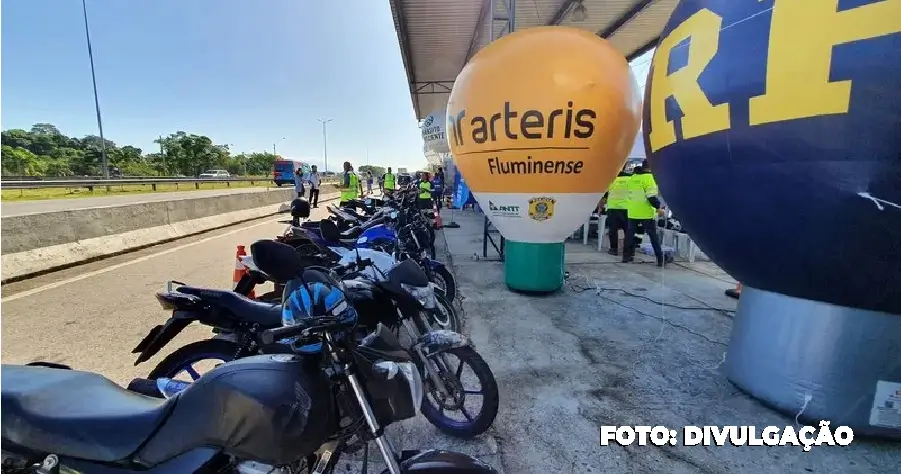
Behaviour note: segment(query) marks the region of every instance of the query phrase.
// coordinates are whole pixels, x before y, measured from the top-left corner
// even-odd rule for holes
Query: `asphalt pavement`
[[[152,193],[128,194],[97,197],[19,201],[7,201],[0,204],[0,216],[7,217],[19,215],[51,212],[99,207],[118,206],[140,203],[166,201],[193,198],[201,198],[218,196],[226,194],[263,192],[272,188],[258,187],[254,188],[219,189]]]
[[[792,472],[890,473],[901,469],[901,455],[897,443],[859,439],[847,448],[815,447],[809,454],[798,447],[598,447],[598,425],[762,425],[793,426],[794,420],[769,410],[730,386],[719,370],[731,326],[730,303],[721,292],[733,283],[697,270],[670,268],[663,274],[651,265],[621,265],[578,243],[567,246],[567,268],[572,272],[564,292],[538,299],[510,293],[503,283],[502,263],[479,260],[481,219],[458,213],[455,218],[464,227],[447,231],[447,248],[452,255],[465,315],[466,331],[491,367],[501,390],[501,410],[494,426],[483,436],[466,442],[443,435],[419,416],[388,428],[388,432],[398,449],[446,448],[474,455],[507,473],[570,472],[644,472],[724,474],[730,472],[784,473]],[[3,343],[0,353],[5,364],[39,360],[62,363],[84,370],[96,371],[121,384],[144,375],[166,354],[187,343],[211,336],[208,328],[196,324],[189,327],[158,356],[134,368],[131,350],[149,330],[169,317],[153,297],[171,279],[222,290],[231,286],[236,247],[284,232],[283,217],[269,217],[27,280],[2,286]],[[623,287],[638,297],[606,290]],[[324,208],[314,210],[313,220],[325,216]],[[360,466],[351,458],[342,468]],[[667,308],[655,301],[684,306]],[[444,234],[438,234],[444,250]]]
[[[78,369],[98,372],[122,385],[136,377],[144,377],[166,355],[185,344],[212,336],[209,328],[196,324],[190,326],[153,359],[136,367],[131,350],[152,327],[165,321],[171,315],[159,307],[153,293],[163,290],[167,281],[176,280],[197,286],[221,289],[231,288],[237,245],[249,245],[258,239],[271,238],[284,232],[286,225],[276,222],[286,216],[265,218],[160,245],[0,287],[2,310],[2,360],[6,365],[40,360],[66,364]],[[390,427],[388,433],[398,449],[443,448],[475,455],[492,463],[497,455],[497,444],[491,436],[467,441],[444,436],[420,416]],[[359,472],[360,463],[351,455],[339,472]],[[326,216],[325,205],[313,210],[311,219],[320,219]],[[380,472],[379,462],[374,462],[375,472]],[[370,458],[379,457],[376,450],[370,453]],[[270,291],[267,284],[262,290]]]
[[[284,231],[285,225],[276,222],[286,216],[270,217],[164,244],[15,283],[2,286],[3,339],[2,356],[4,363],[18,363],[41,360],[63,363],[85,370],[98,371],[120,383],[146,374],[159,359],[133,368],[131,350],[151,328],[169,317],[154,298],[154,292],[162,291],[167,280],[177,280],[197,286],[224,289],[231,287],[237,244],[249,245],[258,239],[274,237]],[[198,326],[189,328],[171,347],[173,349],[187,342],[209,335],[209,330]]]

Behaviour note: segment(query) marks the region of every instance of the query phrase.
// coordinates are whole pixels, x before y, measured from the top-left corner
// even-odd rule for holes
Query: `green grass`
[[[215,183],[200,183],[199,188],[193,183],[185,183],[157,184],[155,192],[150,184],[110,185],[108,191],[106,186],[95,186],[93,191],[83,188],[64,188],[18,189],[1,189],[0,196],[1,201],[18,201],[60,199],[96,197],[166,192],[223,189],[252,188],[277,188],[270,178],[260,178],[260,181],[250,182]],[[288,189],[294,186],[285,184],[282,188]],[[324,190],[329,183],[322,184]]]
[[[0,193],[1,201],[16,201],[78,198],[141,194],[160,192],[187,191],[198,190],[193,183],[158,184],[155,192],[150,184],[122,185],[110,185],[108,191],[106,186],[97,186],[91,191],[85,188],[52,188],[30,189],[3,189]],[[248,182],[226,183],[203,183],[199,184],[199,190],[226,189],[257,187],[276,187],[270,179],[261,178],[261,180],[252,184]]]

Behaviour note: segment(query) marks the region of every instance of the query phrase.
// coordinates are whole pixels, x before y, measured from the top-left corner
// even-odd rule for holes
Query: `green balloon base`
[[[557,291],[562,288],[564,279],[564,254],[565,246],[564,242],[556,243],[529,243],[506,240],[504,249],[505,253],[505,282],[509,289],[519,292],[535,294],[544,294]]]

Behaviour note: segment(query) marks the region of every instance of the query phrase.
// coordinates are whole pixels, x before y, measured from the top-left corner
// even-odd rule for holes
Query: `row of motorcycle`
[[[293,200],[286,231],[275,239],[255,241],[241,263],[249,269],[232,290],[198,288],[173,280],[155,297],[171,316],[153,328],[135,348],[136,365],[147,362],[193,322],[210,327],[211,337],[176,349],[153,368],[147,378],[135,379],[124,389],[100,375],[45,362],[2,366],[2,473],[78,473],[319,474],[335,472],[342,454],[359,453],[366,473],[370,445],[375,444],[386,466],[383,473],[496,473],[492,467],[466,454],[435,449],[398,451],[385,436],[385,426],[420,415],[444,433],[466,439],[483,433],[491,426],[498,412],[498,388],[493,373],[468,338],[460,333],[461,322],[454,305],[456,286],[452,273],[436,259],[432,211],[420,209],[413,188],[382,199],[369,198],[329,207],[330,218],[310,222],[310,206],[304,199]],[[275,289],[254,298],[256,287],[270,281]],[[462,374],[468,369],[478,387],[467,387]],[[201,373],[198,366],[213,360],[212,370]],[[467,399],[481,402],[478,409],[468,408]]]

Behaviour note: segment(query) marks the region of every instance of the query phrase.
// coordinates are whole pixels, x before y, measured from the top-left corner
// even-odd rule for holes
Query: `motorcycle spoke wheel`
[[[427,391],[423,400],[422,413],[435,426],[444,433],[461,438],[470,438],[482,434],[490,427],[497,415],[499,404],[498,388],[495,379],[488,366],[477,352],[470,347],[463,347],[449,350],[436,356],[431,357],[439,369],[439,376],[442,380],[447,394],[442,393],[424,373],[423,378]]]
[[[204,374],[225,363],[226,361],[216,356],[213,356],[209,358],[198,359],[189,362],[183,367],[181,371],[177,373],[171,378],[180,380],[191,381],[196,381]],[[183,378],[182,374],[186,374],[191,380],[187,380]]]
[[[437,307],[427,311],[427,316],[428,324],[434,329],[442,329],[460,333],[462,330],[462,323],[456,309],[451,302],[439,294],[436,294]]]
[[[232,361],[239,347],[233,343],[214,339],[210,339],[189,344],[178,349],[163,359],[151,372],[148,377],[149,379],[166,378],[175,379],[192,382],[200,378],[203,374],[224,363]]]
[[[432,272],[430,276],[430,281],[436,284],[440,290],[446,293],[447,289],[447,284],[444,278],[440,273],[436,272]]]

